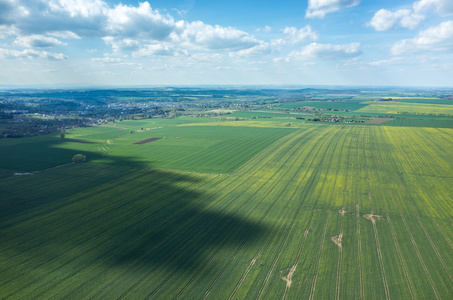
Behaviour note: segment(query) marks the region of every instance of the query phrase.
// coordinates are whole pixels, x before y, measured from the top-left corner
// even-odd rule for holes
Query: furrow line
[[[267,214],[271,209],[278,199],[276,197],[276,199],[268,209],[264,216],[261,218],[260,222],[264,219]],[[279,181],[275,181],[277,182],[274,182],[271,189],[269,190],[273,191],[278,185]],[[281,172],[288,173],[288,170],[284,170],[282,171],[280,167],[277,171],[278,172],[283,171]],[[292,144],[292,148],[294,149],[294,152],[299,148]],[[188,284],[192,283],[201,271],[193,278],[193,280]],[[243,221],[254,211],[252,210],[251,210],[246,218],[243,219]],[[287,156],[286,161],[290,159],[293,156]],[[261,189],[256,189],[254,194],[252,196],[260,190]],[[298,135],[294,135],[296,136],[292,138],[295,139],[299,136]],[[156,290],[151,294],[153,295],[158,291]],[[235,213],[239,211],[240,211],[240,207],[238,209]],[[280,215],[282,215],[284,211],[283,209]],[[300,144],[297,140],[296,145]],[[290,184],[288,181],[287,186]],[[244,201],[244,206],[246,202],[247,201]],[[268,233],[269,235],[267,236],[270,236],[270,232]],[[277,221],[273,224],[275,225]],[[161,287],[160,285],[159,290]],[[270,230],[273,231],[273,230],[274,229]]]
[[[386,217],[389,224],[390,229],[391,233],[397,252],[400,263],[402,267],[406,282],[407,285],[412,299],[415,299],[415,297],[412,284],[410,281],[409,275],[406,267],[406,263],[405,262],[399,246],[393,226],[389,214],[387,213]]]
[[[329,212],[331,211],[327,210],[326,217],[323,234],[321,241],[320,248],[318,255],[317,263],[316,267],[316,271],[312,281],[311,288],[309,296],[309,300],[313,300],[314,295],[316,286],[317,277],[319,272],[319,268],[321,260],[324,244],[327,228]]]
[[[254,264],[267,240],[268,236],[266,239],[260,246],[254,257],[249,265],[233,291],[228,299],[232,299],[244,281],[249,272],[251,268]],[[314,176],[311,176],[312,181],[311,179],[310,181],[307,185],[311,188],[313,184],[313,180]],[[278,215],[277,221],[273,224],[273,228],[275,227],[276,223],[280,218],[283,212],[283,210],[279,216]],[[310,169],[314,162],[313,163],[314,160],[312,159],[308,168],[306,169],[308,170]],[[318,140],[324,137],[328,133],[324,133]],[[326,140],[324,140],[321,145],[320,148],[324,144]],[[298,152],[302,154],[302,151]],[[317,169],[316,172],[318,172]],[[312,214],[313,216],[313,211]]]

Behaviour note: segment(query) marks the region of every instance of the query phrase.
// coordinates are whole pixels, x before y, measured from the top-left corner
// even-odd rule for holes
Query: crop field
[[[395,119],[384,123],[383,125],[386,126],[394,126],[415,127],[423,127],[444,128],[453,128],[453,119],[449,120],[439,120],[433,119],[435,120],[423,119],[416,119],[412,118],[410,119]]]
[[[0,142],[2,177],[0,184],[0,298],[11,299],[381,299],[453,299],[453,128],[354,125],[303,124],[287,129],[277,122],[249,121],[223,122],[195,119],[194,123],[176,119],[166,120],[128,121],[115,127],[94,127],[68,132],[67,139],[102,142],[98,144],[67,141],[50,136]],[[39,170],[53,165],[49,155],[58,157],[53,166],[69,162],[74,153],[84,153],[89,161],[16,177],[13,172]],[[32,156],[27,159],[28,167],[14,154],[9,161],[3,158],[12,149]],[[48,159],[33,165],[32,154]],[[145,144],[133,144],[151,138],[162,138]]]
[[[453,115],[453,106],[448,104],[441,104],[419,103],[409,103],[387,102],[362,102],[362,104],[368,104],[364,107],[356,110],[356,112],[370,112],[374,113],[395,114],[407,113],[412,114],[438,114]]]

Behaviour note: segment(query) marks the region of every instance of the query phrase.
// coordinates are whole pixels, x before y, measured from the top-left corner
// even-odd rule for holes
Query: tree
[[[61,139],[64,139],[65,137],[65,133],[61,133],[60,136]]]
[[[73,156],[72,160],[74,163],[78,163],[82,162],[86,160],[86,156],[81,154],[77,154]]]

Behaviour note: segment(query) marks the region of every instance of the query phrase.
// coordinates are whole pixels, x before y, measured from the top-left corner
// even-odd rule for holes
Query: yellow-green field
[[[79,139],[111,142],[101,145],[110,148],[107,154],[99,152],[94,160],[24,176],[15,176],[2,169],[0,213],[0,298],[11,299],[374,299],[453,299],[453,129],[302,124],[296,128],[283,128],[265,121],[214,123],[236,125],[231,127],[199,123],[195,126],[178,126],[178,121],[160,123],[162,128],[135,134],[96,128],[71,133]],[[48,153],[72,154],[70,147],[77,151],[83,146],[88,157],[96,153],[98,144],[44,144]],[[162,139],[143,145],[133,145],[131,141],[160,136],[158,131],[175,134],[179,131],[181,139]],[[178,154],[198,163],[185,163],[184,171],[153,166],[169,166]],[[162,151],[169,143],[179,143],[179,153]],[[243,152],[254,143],[260,150],[247,157]],[[204,172],[208,161],[214,170],[220,163],[222,172]],[[159,127],[145,121],[137,127]],[[225,173],[235,160],[241,163]],[[34,147],[32,142],[23,147]],[[212,150],[201,151],[204,146]]]
[[[453,105],[444,104],[413,103],[393,102],[362,102],[360,103],[367,106],[355,110],[355,112],[383,113],[386,114],[399,114],[403,113],[414,114],[423,114],[446,115],[453,115]]]

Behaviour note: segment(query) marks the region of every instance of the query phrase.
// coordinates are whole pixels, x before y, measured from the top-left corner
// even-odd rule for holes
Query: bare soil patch
[[[378,220],[382,217],[379,215],[374,215],[372,211],[370,214],[365,214],[364,217],[369,220],[373,222],[371,223],[375,223],[377,219]]]
[[[285,281],[286,283],[286,289],[289,289],[291,287],[292,281],[292,277],[297,267],[297,263],[290,268],[290,269],[287,276],[281,276],[281,279]],[[281,274],[284,271],[280,271]]]
[[[139,142],[133,143],[136,144],[145,144],[155,141],[162,139],[163,138],[149,138],[151,139],[147,139]]]
[[[337,246],[341,248],[342,246],[341,244],[343,233],[340,233],[340,234],[336,236],[332,236],[331,238],[332,242],[334,242]]]
[[[343,215],[349,211],[345,211],[344,207],[338,211],[342,216],[345,216]]]
[[[368,214],[363,215],[363,217],[373,222],[374,224],[375,222],[375,221],[380,219],[382,217],[378,215],[375,215],[372,213]]]

